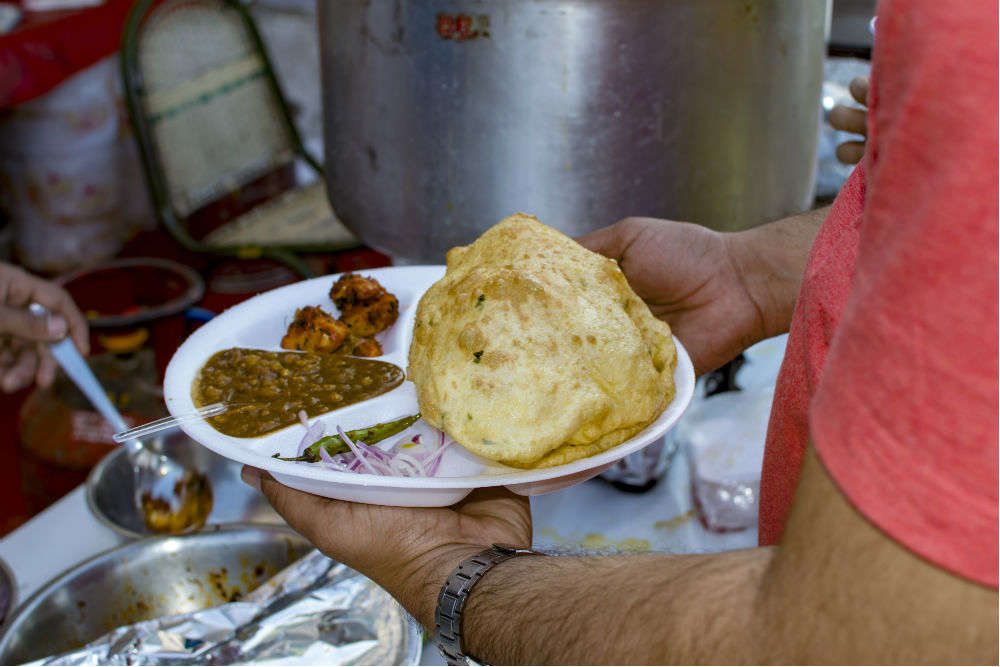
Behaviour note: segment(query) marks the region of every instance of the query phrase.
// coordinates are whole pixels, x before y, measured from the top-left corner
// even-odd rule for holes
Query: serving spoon
[[[190,469],[163,453],[152,450],[141,439],[131,439],[123,443],[134,471],[135,485],[135,502],[148,528],[155,532],[181,532],[203,526],[212,505],[212,494],[206,478],[195,470]],[[97,411],[120,433],[130,428],[115,407],[68,335],[59,341],[49,344],[50,351],[63,370],[88,399]],[[48,316],[49,311],[41,305],[33,303],[28,307],[31,313],[40,317]]]

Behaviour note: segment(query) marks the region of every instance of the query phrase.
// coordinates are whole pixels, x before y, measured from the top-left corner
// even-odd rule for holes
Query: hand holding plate
[[[730,254],[728,236],[699,225],[652,218],[628,218],[577,240],[585,247],[616,260],[636,294],[645,301],[655,316],[668,322],[673,332],[687,347],[698,376],[731,360],[752,343],[764,337],[764,324],[753,299],[740,277],[737,266]]]
[[[243,467],[244,482],[261,490],[274,508],[294,529],[312,542],[326,555],[370,577],[391,594],[426,627],[434,627],[433,614],[440,587],[450,573],[461,561],[494,543],[504,543],[527,547],[531,544],[531,517],[528,499],[501,488],[479,488],[454,506],[438,508],[407,508],[354,503],[317,496],[292,489],[277,482],[267,473],[251,467]]]

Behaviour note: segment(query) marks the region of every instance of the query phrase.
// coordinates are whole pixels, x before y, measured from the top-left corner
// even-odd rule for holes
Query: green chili
[[[418,412],[417,414],[405,417],[389,422],[377,424],[369,427],[345,432],[352,441],[360,440],[369,446],[399,433],[408,428],[422,416]],[[298,457],[281,457],[276,454],[272,457],[285,461],[309,462],[314,463],[320,461],[320,447],[324,448],[330,457],[350,450],[349,448],[339,435],[324,436],[305,449],[302,455]]]

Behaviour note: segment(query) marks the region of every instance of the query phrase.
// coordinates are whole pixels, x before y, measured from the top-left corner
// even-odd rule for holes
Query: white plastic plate
[[[678,361],[675,373],[676,396],[663,413],[637,436],[603,453],[560,466],[530,470],[511,468],[482,458],[457,445],[446,450],[435,478],[393,477],[335,471],[304,463],[279,461],[271,455],[294,456],[305,431],[300,423],[258,438],[237,438],[223,435],[203,420],[181,426],[191,438],[224,457],[268,471],[277,481],[299,490],[342,500],[398,506],[446,506],[456,503],[477,487],[504,486],[521,495],[536,495],[550,492],[593,478],[623,457],[653,443],[673,427],[690,402],[695,384],[694,370],[686,350],[675,337]],[[327,294],[338,276],[325,276],[265,292],[225,311],[192,334],[177,351],[167,369],[164,384],[165,403],[172,415],[193,412],[192,384],[201,366],[216,352],[233,346],[280,351],[280,341],[299,306],[318,305],[335,316],[338,312]],[[374,277],[400,301],[400,315],[393,327],[377,336],[385,353],[378,358],[406,369],[416,305],[421,295],[444,274],[444,266],[409,266],[359,271],[362,275]],[[407,380],[402,385],[378,397],[315,417],[325,422],[327,434],[335,433],[338,425],[347,431],[417,413],[416,388]],[[386,441],[392,443],[409,433],[405,432]]]

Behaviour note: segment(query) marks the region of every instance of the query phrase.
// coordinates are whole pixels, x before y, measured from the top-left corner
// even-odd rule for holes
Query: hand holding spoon
[[[142,440],[133,439],[125,442],[136,479],[135,498],[148,528],[155,532],[181,532],[203,526],[212,505],[212,492],[205,477],[162,453],[156,452],[145,446]],[[86,362],[79,353],[69,337],[48,345],[53,356],[67,375],[85,395],[97,411],[109,421],[117,432],[129,431],[129,426],[120,415]],[[29,310],[37,316],[45,316],[49,311],[38,304],[31,304]]]

